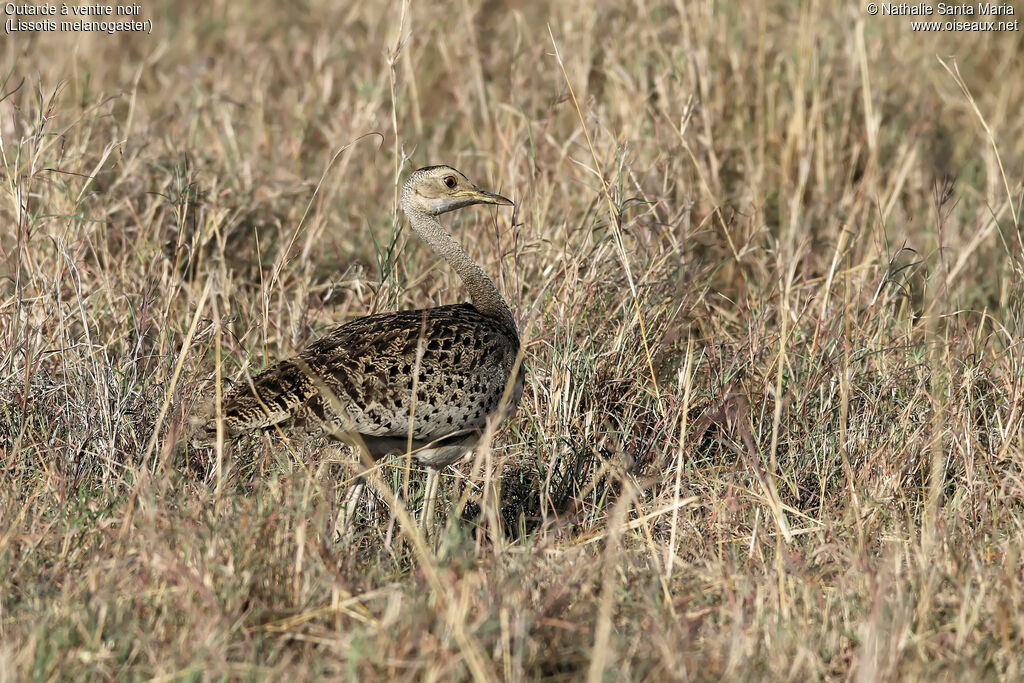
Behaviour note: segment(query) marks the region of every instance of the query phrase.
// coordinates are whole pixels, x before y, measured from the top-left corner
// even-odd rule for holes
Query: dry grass
[[[913,34],[906,18],[872,17],[846,3],[587,3],[479,3],[463,0],[383,8],[379,3],[145,3],[153,35],[13,35],[0,49],[0,679],[201,678],[517,679],[958,679],[1024,677],[1024,529],[1022,168],[1024,164],[1022,34]],[[419,552],[383,506],[368,506],[357,540],[338,546],[327,535],[346,482],[346,454],[333,446],[261,436],[217,456],[173,448],[190,414],[212,396],[218,375],[229,382],[297,349],[338,321],[369,312],[462,300],[456,276],[398,227],[396,184],[410,168],[443,161],[518,201],[515,215],[478,210],[453,218],[454,230],[512,301],[527,339],[528,386],[518,416],[441,484],[453,506],[444,536]],[[415,509],[422,477],[395,461],[381,472]]]

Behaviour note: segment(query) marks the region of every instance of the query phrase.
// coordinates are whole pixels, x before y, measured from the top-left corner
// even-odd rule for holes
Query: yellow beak
[[[497,205],[514,205],[511,200],[503,196],[475,188],[472,190],[468,190],[459,194],[474,203]]]

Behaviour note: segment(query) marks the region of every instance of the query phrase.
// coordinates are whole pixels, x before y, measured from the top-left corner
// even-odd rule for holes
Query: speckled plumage
[[[411,434],[412,456],[432,469],[426,499],[432,504],[431,485],[436,496],[436,470],[454,462],[476,443],[491,416],[503,420],[514,412],[523,392],[524,370],[515,366],[520,344],[513,315],[495,286],[437,221],[436,215],[474,204],[512,205],[509,199],[480,190],[459,172],[447,166],[431,166],[414,171],[403,187],[401,205],[415,232],[456,271],[466,285],[473,303],[367,316],[346,323],[308,346],[297,355],[275,364],[257,376],[240,380],[221,402],[221,423],[227,439],[249,431],[279,428],[311,434],[325,434],[366,450],[374,458],[407,450]],[[217,417],[202,419],[190,442],[197,447],[210,446],[217,439]]]
[[[515,364],[520,342],[515,331],[477,311],[470,303],[368,316],[347,323],[309,345],[299,355],[276,364],[252,379],[252,384],[242,380],[223,400],[224,427],[228,436],[275,426],[341,438],[359,434],[374,457],[406,449],[412,417],[412,437],[416,449],[447,438],[464,443],[473,441],[499,406]],[[506,406],[506,415],[513,411],[522,393],[523,373],[521,367]],[[207,422],[203,441],[208,443],[216,434],[216,420]]]

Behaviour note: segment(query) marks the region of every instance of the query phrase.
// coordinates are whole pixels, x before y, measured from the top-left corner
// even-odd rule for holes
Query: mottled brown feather
[[[426,309],[374,315],[351,321],[312,343],[296,356],[279,362],[248,381],[243,378],[223,401],[224,429],[229,436],[276,426],[316,433],[356,433],[363,437],[391,437],[399,440],[408,438],[412,415],[412,438],[418,442],[432,442],[457,433],[480,431],[501,400],[520,349],[518,337],[499,322],[481,314],[469,303]],[[216,420],[208,421],[198,442],[207,444],[216,437]],[[522,368],[509,403],[514,406],[522,389]],[[412,400],[415,385],[415,407]]]

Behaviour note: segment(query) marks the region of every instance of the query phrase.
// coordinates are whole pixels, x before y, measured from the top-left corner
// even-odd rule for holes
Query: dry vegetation
[[[1024,490],[1021,185],[1024,156],[1022,33],[916,35],[905,18],[869,17],[855,4],[769,0],[751,3],[509,3],[460,0],[429,4],[220,2],[143,4],[153,35],[5,35],[0,60],[0,679],[220,678],[499,679],[906,679],[1024,677]],[[383,505],[367,503],[356,539],[336,545],[328,533],[350,470],[340,447],[267,435],[246,439],[221,456],[175,447],[190,415],[212,397],[218,376],[231,382],[301,347],[339,321],[369,312],[463,300],[456,276],[399,227],[394,188],[412,167],[450,162],[482,185],[517,198],[516,214],[472,209],[447,221],[512,301],[527,340],[528,387],[517,417],[441,484],[452,506],[444,534],[419,550]],[[381,472],[415,510],[424,475],[394,460]]]

